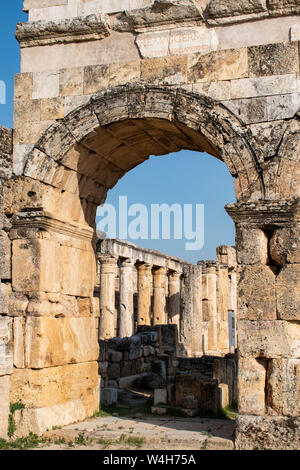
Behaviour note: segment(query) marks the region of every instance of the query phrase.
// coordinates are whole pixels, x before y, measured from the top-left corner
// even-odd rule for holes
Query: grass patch
[[[7,433],[9,438],[12,438],[16,430],[16,424],[14,418],[14,413],[18,410],[24,409],[25,408],[24,404],[19,401],[19,402],[14,403],[10,403],[10,412],[8,418],[8,429]]]
[[[131,436],[125,441],[129,446],[133,446],[138,448],[142,447],[143,443],[144,443],[145,439],[141,437]]]
[[[82,432],[78,434],[78,435],[75,439],[75,444],[82,446],[86,446],[91,444],[93,443],[93,439],[89,437],[86,437],[84,432]]]
[[[0,439],[0,450],[24,450],[39,447],[39,444],[44,443],[47,441],[43,438],[39,437],[35,434],[30,433],[28,436],[10,441],[8,441],[4,439]]]
[[[77,437],[75,439],[75,443],[79,445],[83,445],[85,446],[92,443],[93,441],[94,440],[89,437],[85,437],[85,436],[84,432],[80,433],[79,433]]]

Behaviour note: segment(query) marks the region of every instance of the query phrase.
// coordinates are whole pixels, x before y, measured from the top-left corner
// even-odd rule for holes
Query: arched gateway
[[[299,252],[300,187],[298,95],[286,86],[296,87],[299,66],[298,43],[283,39],[269,45],[244,44],[215,50],[214,41],[209,42],[210,52],[201,49],[202,28],[220,35],[225,27],[209,28],[197,2],[169,2],[169,28],[167,18],[154,32],[151,27],[160,13],[158,0],[148,7],[110,16],[110,27],[106,20],[60,19],[46,23],[46,19],[19,26],[18,35],[23,51],[23,72],[16,77],[13,168],[2,175],[3,201],[2,248],[4,256],[1,290],[3,298],[0,323],[4,346],[0,351],[0,389],[4,397],[0,430],[4,435],[7,427],[8,403],[21,400],[25,407],[19,414],[19,434],[50,428],[59,422],[63,414],[65,423],[81,420],[92,415],[99,407],[97,318],[100,314],[92,308],[96,272],[94,242],[96,208],[105,201],[107,192],[127,172],[153,155],[163,155],[185,149],[204,151],[225,162],[234,179],[237,201],[226,208],[236,224],[236,239],[239,270],[238,293],[239,415],[237,421],[236,444],[238,448],[252,448],[267,442],[270,446],[288,448],[299,442],[300,299],[299,294],[300,261]],[[148,36],[177,31],[179,35],[189,13],[189,30],[201,51],[192,54],[189,49],[172,52],[170,44],[163,57],[147,58]],[[3,161],[11,162],[10,132],[2,129],[0,147]],[[86,45],[111,50],[114,58],[101,53],[95,66],[91,55],[87,60],[82,50]],[[128,46],[126,64],[118,57],[117,46],[124,39]],[[253,14],[251,25],[266,22],[266,29],[278,18],[261,19]],[[49,54],[51,66],[37,64],[42,50]],[[294,15],[284,17],[288,29],[294,26]],[[80,58],[67,56],[74,45]],[[142,58],[135,56],[131,34],[135,39],[135,52],[138,47]],[[66,52],[66,68],[62,63],[61,48]],[[27,4],[33,18],[39,11]],[[66,5],[68,1],[57,1],[55,6]],[[207,12],[215,18],[216,14],[212,8]],[[288,57],[284,71],[281,61]],[[42,7],[41,15],[52,8]],[[284,91],[278,96],[279,83]],[[197,14],[192,10],[197,3]]]

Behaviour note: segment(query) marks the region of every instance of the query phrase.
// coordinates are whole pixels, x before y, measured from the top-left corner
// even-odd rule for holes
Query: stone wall
[[[8,421],[10,397],[9,395],[10,385],[10,378],[13,371],[13,319],[8,316],[8,293],[11,289],[11,243],[7,231],[7,221],[4,209],[3,193],[4,182],[10,178],[12,174],[12,130],[0,126],[0,254],[1,252],[0,261],[0,417],[0,437],[6,437]]]
[[[137,332],[134,336],[127,338],[114,338],[100,342],[99,372],[101,377],[101,404],[109,405],[117,401],[120,389],[137,388],[151,391],[154,397],[154,405],[158,405],[161,395],[158,391],[163,391],[167,404],[190,410],[196,410],[200,408],[215,413],[221,408],[237,401],[237,371],[236,358],[233,354],[224,357],[210,356],[203,356],[199,358],[178,357],[179,347],[177,325],[163,325],[154,327],[148,326],[139,327]]]

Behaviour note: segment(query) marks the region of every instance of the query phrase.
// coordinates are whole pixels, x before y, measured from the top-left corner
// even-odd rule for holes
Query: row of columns
[[[176,272],[170,271],[164,267],[155,267],[146,263],[135,265],[133,261],[129,259],[121,259],[119,269],[119,297],[120,309],[119,332],[119,337],[128,337],[134,334],[134,310],[133,299],[134,295],[133,276],[134,269],[136,268],[138,272],[138,325],[151,325],[152,317],[154,325],[169,323],[177,324],[179,331],[180,327],[180,274]],[[100,318],[99,335],[101,340],[105,340],[115,336],[115,279],[118,267],[118,259],[110,255],[102,255],[99,257],[100,265]],[[168,311],[167,313],[165,283],[168,274]],[[152,284],[153,286],[153,307],[151,301],[152,295]]]

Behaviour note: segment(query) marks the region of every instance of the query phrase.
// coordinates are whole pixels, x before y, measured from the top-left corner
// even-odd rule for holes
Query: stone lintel
[[[245,225],[251,227],[257,227],[265,229],[285,226],[286,227],[292,226],[300,220],[300,202],[299,198],[293,198],[289,200],[271,201],[262,201],[234,204],[229,204],[225,206],[226,211],[234,221],[236,223],[240,225]]]

